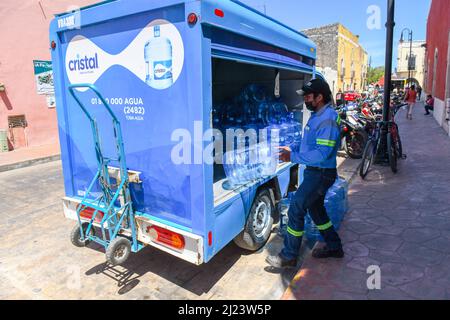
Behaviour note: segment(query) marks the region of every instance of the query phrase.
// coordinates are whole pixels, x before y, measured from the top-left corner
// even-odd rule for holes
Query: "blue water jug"
[[[348,183],[344,179],[338,178],[335,182],[332,187],[330,187],[326,195],[324,204],[328,215],[335,229],[335,230],[339,230],[341,224],[348,209],[348,207],[346,203],[347,199],[348,189]],[[306,237],[311,240],[319,241],[323,241],[321,234],[308,213],[305,219],[305,229]]]
[[[282,237],[286,235],[288,224],[288,214],[290,203],[290,199],[288,198],[282,198],[278,204],[279,219],[280,219],[278,231],[278,235]]]
[[[266,144],[258,144],[260,145],[255,145],[249,148],[247,147],[242,149],[232,150],[225,153],[224,158],[224,170],[231,186],[235,186],[245,184],[252,181],[274,175],[276,173],[278,162],[277,153],[272,151]]]
[[[239,100],[243,102],[261,103],[262,102],[266,101],[266,97],[265,88],[262,86],[255,84],[250,84],[244,88],[239,96]]]
[[[278,204],[278,210],[280,217],[280,219],[278,231],[278,235],[282,236],[283,237],[286,235],[287,231],[288,223],[289,219],[288,218],[288,214],[291,202],[292,202],[295,196],[295,192],[290,192],[292,193],[289,193],[287,198],[282,198]]]

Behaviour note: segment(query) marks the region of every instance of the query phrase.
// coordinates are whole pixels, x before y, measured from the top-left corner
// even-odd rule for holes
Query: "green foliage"
[[[384,66],[380,66],[382,67],[370,68],[368,70],[368,78],[367,80],[369,84],[378,82],[380,79],[380,78],[384,76],[385,71],[385,67]]]

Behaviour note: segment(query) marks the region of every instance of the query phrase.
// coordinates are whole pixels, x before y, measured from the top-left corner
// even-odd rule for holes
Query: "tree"
[[[385,70],[384,66],[380,66],[382,67],[370,68],[368,70],[368,76],[367,74],[368,79],[367,80],[368,84],[376,83],[377,82],[381,79],[380,78],[384,76]]]

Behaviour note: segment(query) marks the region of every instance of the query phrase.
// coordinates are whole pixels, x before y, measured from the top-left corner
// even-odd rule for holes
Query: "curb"
[[[361,164],[361,159],[355,159],[347,158],[338,169],[338,171],[341,171],[340,176],[346,179],[349,185],[353,182],[355,178],[358,174]]]
[[[28,160],[11,164],[1,165],[0,166],[0,172],[4,172],[17,169],[23,168],[46,163],[60,160],[62,156],[58,155],[54,155],[52,156],[51,156],[35,159]]]

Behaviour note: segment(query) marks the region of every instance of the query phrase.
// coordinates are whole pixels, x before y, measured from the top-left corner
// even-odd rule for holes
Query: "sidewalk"
[[[54,144],[50,145],[46,145],[24,148],[16,150],[10,152],[6,152],[0,153],[0,172],[16,169],[36,164],[43,163],[60,159],[60,151],[59,144]]]
[[[399,163],[399,173],[395,176],[388,167],[374,166],[365,181],[355,176],[349,190],[350,209],[339,232],[343,241],[346,256],[343,260],[331,259],[320,261],[308,256],[305,260],[301,269],[281,299],[288,300],[338,299],[450,299],[450,171],[447,166],[450,161],[450,138],[431,116],[424,116],[423,103],[417,103],[414,110],[413,121],[406,121],[404,111],[400,111],[397,118],[402,139],[404,152],[409,157]],[[381,270],[381,290],[368,290],[367,283],[369,276],[367,269],[371,265],[379,266]]]

